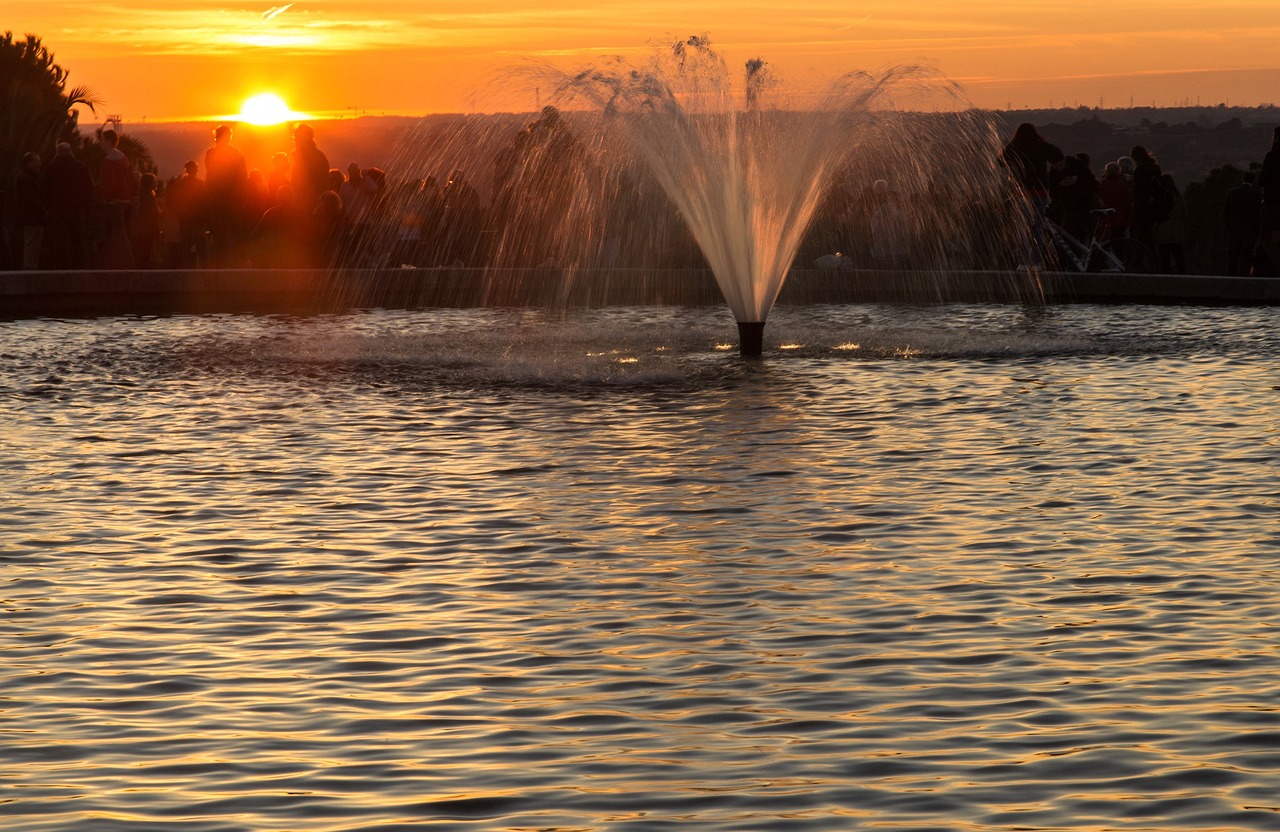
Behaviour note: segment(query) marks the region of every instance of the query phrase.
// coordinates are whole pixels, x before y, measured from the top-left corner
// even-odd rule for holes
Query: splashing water
[[[900,67],[877,76],[862,72],[846,74],[836,81],[817,107],[771,106],[770,98],[779,85],[763,60],[747,61],[741,91],[735,90],[725,62],[705,37],[690,37],[658,51],[648,66],[637,69],[618,59],[607,65],[585,69],[562,78],[559,89],[571,100],[585,100],[605,115],[604,124],[621,129],[681,214],[706,259],[729,306],[739,322],[765,322],[804,236],[834,179],[864,144],[894,123],[884,116],[903,98],[920,98],[922,92],[954,110],[963,101],[958,87],[921,67]]]
[[[831,279],[856,280],[854,269],[904,270],[937,275],[956,269],[991,268],[992,254],[1011,250],[998,162],[1000,141],[990,116],[968,108],[958,86],[925,67],[898,67],[877,75],[858,71],[837,78],[822,95],[786,90],[763,60],[751,59],[738,77],[704,37],[692,37],[658,48],[643,66],[614,57],[571,72],[546,66],[509,67],[495,83],[495,94],[517,87],[550,92],[550,104],[530,122],[525,115],[459,116],[447,128],[434,120],[405,139],[399,170],[428,175],[387,196],[387,222],[375,223],[361,242],[365,265],[404,265],[476,268],[458,280],[480,287],[488,305],[523,305],[531,284],[548,289],[536,297],[559,303],[714,302],[714,294],[643,288],[647,280],[683,279],[688,270],[708,269],[739,325],[757,326],[757,339],[791,269],[824,259],[839,264]],[[688,286],[701,285],[701,277],[689,275]]]

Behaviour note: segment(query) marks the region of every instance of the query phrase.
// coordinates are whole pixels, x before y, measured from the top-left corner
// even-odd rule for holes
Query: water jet
[[[860,71],[839,77],[814,103],[780,98],[778,79],[759,57],[746,61],[739,85],[706,36],[693,36],[659,48],[645,67],[616,59],[556,77],[557,99],[601,114],[595,125],[602,135],[619,134],[675,206],[706,261],[739,326],[741,356],[761,355],[763,328],[815,216],[837,180],[871,138],[889,136],[889,145],[861,155],[880,174],[900,170],[899,185],[915,177],[925,185],[939,169],[927,156],[894,160],[894,152],[905,149],[909,130],[919,130],[921,122],[905,123],[891,112],[907,99],[953,110],[964,103],[958,87],[924,67],[898,67],[876,76]],[[978,165],[989,171],[994,151]],[[598,139],[592,146],[615,146]]]
[[[998,163],[1000,141],[988,116],[971,110],[958,87],[927,67],[896,67],[882,73],[851,72],[818,86],[787,89],[760,58],[733,72],[705,37],[697,36],[658,46],[645,64],[609,57],[571,71],[545,65],[510,68],[496,81],[495,96],[516,88],[538,89],[547,106],[534,115],[459,116],[445,129],[430,119],[402,143],[402,156],[390,168],[425,177],[387,196],[385,222],[374,224],[349,260],[353,269],[415,266],[449,270],[475,269],[464,290],[489,305],[521,305],[536,285],[548,305],[726,303],[735,320],[752,324],[743,355],[763,351],[761,330],[793,273],[810,272],[821,256],[841,251],[842,269],[826,271],[819,289],[806,277],[803,302],[884,291],[933,303],[946,297],[949,276],[963,270],[991,270],[988,252],[1017,249],[992,239],[1009,236],[1005,224],[988,219],[1004,209]],[[458,243],[449,220],[430,216],[440,200],[425,191],[460,169],[490,204],[482,239]],[[423,250],[433,232],[444,250],[404,259],[403,230],[421,222]],[[886,181],[889,189],[871,200],[871,184]]]

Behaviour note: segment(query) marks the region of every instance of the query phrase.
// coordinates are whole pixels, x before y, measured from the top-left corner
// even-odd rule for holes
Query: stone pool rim
[[[0,271],[0,319],[207,314],[324,314],[371,308],[569,307],[646,306],[716,306],[725,304],[710,271],[694,269],[510,269],[449,267],[339,270],[303,269]],[[1081,274],[1057,272],[953,271],[942,273],[915,271],[793,269],[776,301],[780,305],[891,303],[922,305],[977,303],[1048,305],[1077,303],[1228,306],[1280,305],[1280,278],[1143,274]]]

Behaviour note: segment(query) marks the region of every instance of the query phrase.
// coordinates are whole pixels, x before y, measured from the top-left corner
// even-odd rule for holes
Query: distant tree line
[[[682,218],[645,168],[625,162],[619,148],[589,148],[575,138],[552,107],[516,130],[502,117],[462,117],[451,142],[424,141],[426,152],[385,173],[374,167],[376,187],[360,219],[342,230],[341,265],[438,265],[698,267],[706,264]],[[999,124],[1000,114],[902,116],[899,130],[874,134],[834,177],[802,243],[796,264],[807,267],[822,259],[851,267],[944,268],[1010,268],[1015,247],[1007,194],[993,186],[996,145],[986,155],[980,122]],[[1082,110],[1083,117],[1070,124],[1046,124],[1042,132],[1069,153],[1084,157],[1096,169],[1124,155],[1139,141],[1150,146],[1181,187],[1185,206],[1185,263],[1190,273],[1221,274],[1227,261],[1226,196],[1262,158],[1271,126],[1245,123],[1237,114],[1211,125],[1203,119],[1169,123],[1144,116],[1128,126],[1107,123],[1099,111]],[[94,174],[102,168],[102,142],[88,140],[78,122],[78,106],[96,114],[101,103],[88,87],[69,85],[68,75],[36,35],[16,38],[8,31],[0,39],[0,229],[13,230],[13,185],[28,152],[50,161],[61,142]],[[123,132],[118,143],[136,176],[157,173],[147,146]],[[7,234],[0,234],[0,267],[13,267],[5,249]],[[343,193],[343,172],[334,169],[333,194]],[[164,180],[159,180],[158,206],[165,209]],[[1185,171],[1208,170],[1192,179]]]

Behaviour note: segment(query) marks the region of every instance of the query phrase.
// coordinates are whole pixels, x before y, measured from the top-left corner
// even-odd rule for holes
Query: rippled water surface
[[[775,309],[763,362],[744,362],[726,348],[733,322],[720,310],[616,309],[566,318],[505,311],[378,312],[302,319],[238,317],[0,322],[0,828],[5,830],[287,832],[426,830],[1280,830],[1280,309],[857,306]]]

